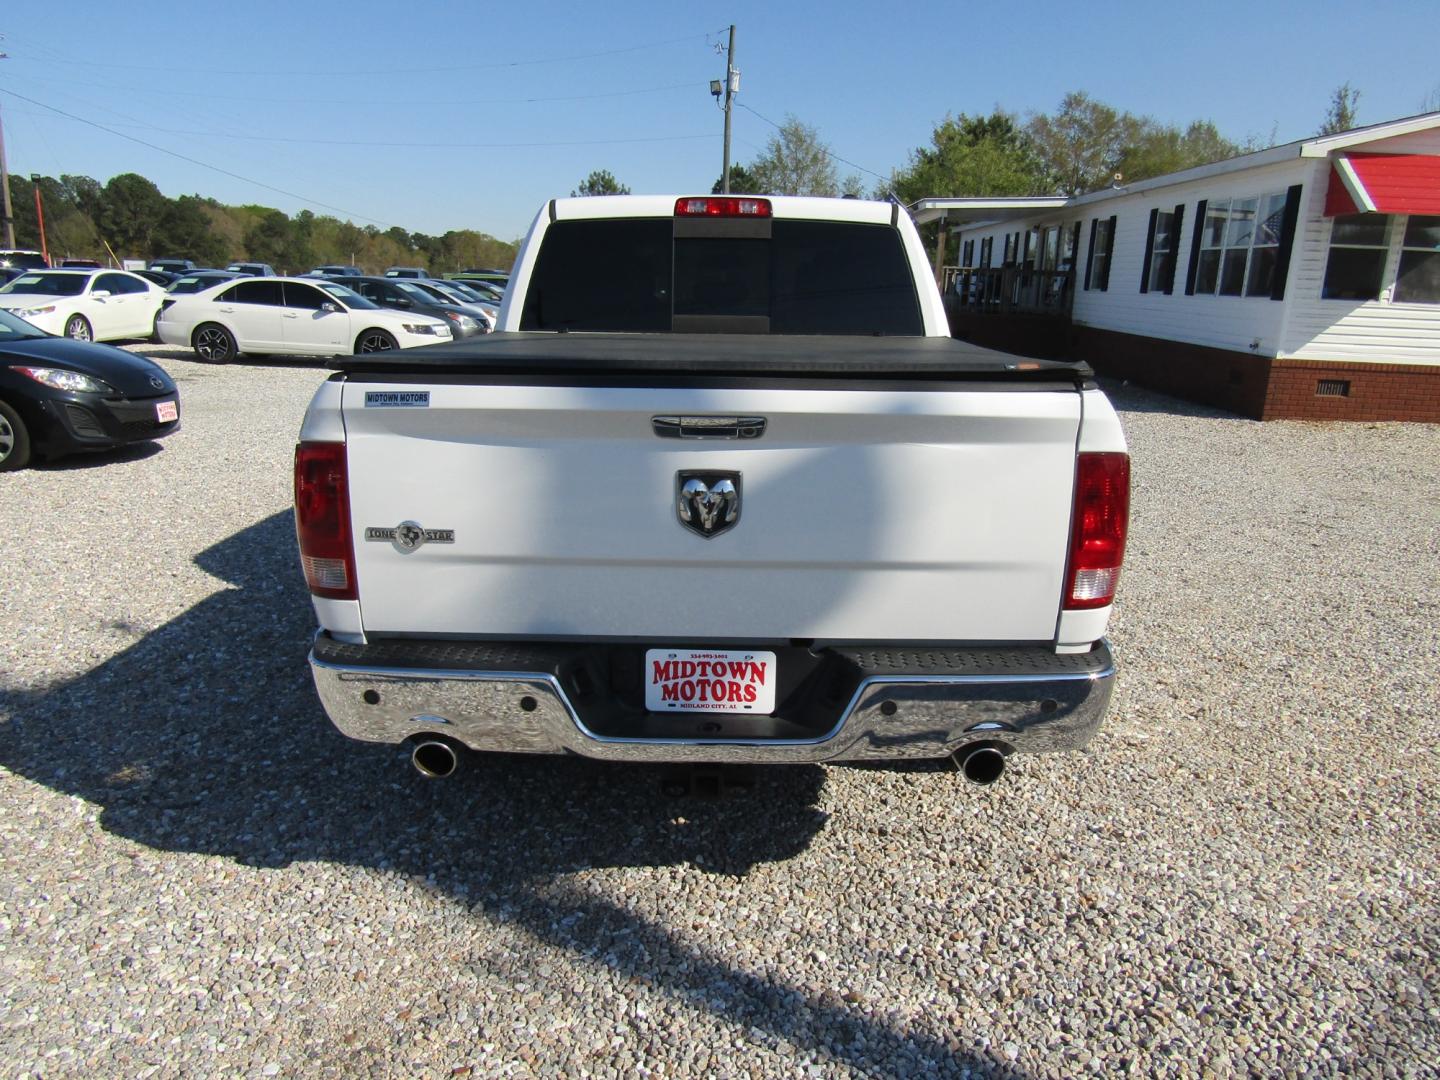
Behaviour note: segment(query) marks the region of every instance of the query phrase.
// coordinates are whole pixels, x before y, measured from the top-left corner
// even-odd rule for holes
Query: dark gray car
[[[455,339],[489,332],[489,326],[478,316],[459,304],[442,302],[429,292],[404,279],[368,276],[352,277],[344,278],[344,285],[382,307],[410,311],[443,319],[449,324]]]

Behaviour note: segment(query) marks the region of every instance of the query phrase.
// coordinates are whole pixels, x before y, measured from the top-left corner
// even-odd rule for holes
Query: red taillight
[[[1129,510],[1130,471],[1128,454],[1083,452],[1079,454],[1064,608],[1072,610],[1101,608],[1112,603],[1124,556]]]
[[[307,584],[313,595],[334,599],[357,599],[355,568],[349,520],[346,444],[335,442],[302,442],[296,448],[294,478],[297,539]]]
[[[689,197],[677,199],[675,206],[675,216],[726,217],[744,217],[767,218],[772,217],[771,202],[766,199],[726,196]]]

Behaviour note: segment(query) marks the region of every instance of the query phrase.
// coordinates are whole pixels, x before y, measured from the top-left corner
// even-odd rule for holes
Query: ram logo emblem
[[[677,475],[677,489],[676,509],[679,520],[684,527],[708,539],[719,535],[734,526],[739,519],[741,507],[741,473],[735,472],[679,471]]]

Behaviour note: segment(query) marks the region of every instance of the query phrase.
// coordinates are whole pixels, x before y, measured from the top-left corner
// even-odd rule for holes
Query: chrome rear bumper
[[[570,753],[606,760],[660,762],[789,763],[942,758],[968,745],[991,742],[1017,752],[1080,750],[1098,730],[1111,694],[1115,670],[1108,644],[1102,641],[1089,653],[1058,655],[1042,647],[1003,649],[827,649],[854,689],[836,708],[834,725],[801,738],[782,720],[709,714],[659,715],[636,712],[623,729],[595,730],[574,703],[585,695],[567,668],[567,659],[583,646],[398,641],[359,645],[339,643],[321,630],[309,658],[321,702],[339,731],[358,740],[398,744],[419,736],[444,735],[478,751]]]

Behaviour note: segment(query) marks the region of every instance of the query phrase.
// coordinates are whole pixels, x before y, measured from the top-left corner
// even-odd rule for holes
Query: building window
[[[1282,236],[1286,202],[1285,192],[1265,195],[1261,201],[1259,217],[1256,224],[1246,280],[1245,295],[1271,297],[1275,286],[1275,278]]]
[[[1208,204],[1201,236],[1195,291],[1227,296],[1272,296],[1287,195],[1281,192],[1262,196],[1215,201]]]
[[[1440,304],[1440,216],[1427,216],[1411,215],[1408,220],[1403,238],[1399,267],[1394,296],[1395,302]]]
[[[1321,298],[1348,300],[1377,300],[1381,293],[1389,239],[1390,216],[1379,214],[1352,214],[1333,218],[1329,252]]]
[[[961,265],[966,268],[973,266],[974,239],[964,241],[962,249],[962,256]]]
[[[1091,222],[1093,227],[1089,267],[1086,276],[1086,290],[1106,291],[1108,286],[1109,266],[1112,251],[1114,218],[1099,218]]]
[[[983,268],[989,268],[991,264],[993,249],[993,237],[987,237],[981,240],[980,257],[980,266]]]
[[[1014,255],[1013,234],[1007,233],[1005,236],[1005,244],[1002,265],[1008,266],[1013,264],[1014,260]]]
[[[1162,292],[1168,285],[1167,271],[1169,259],[1177,242],[1174,232],[1174,212],[1158,211],[1155,217],[1155,224],[1151,239],[1151,256],[1148,271],[1148,291]]]

